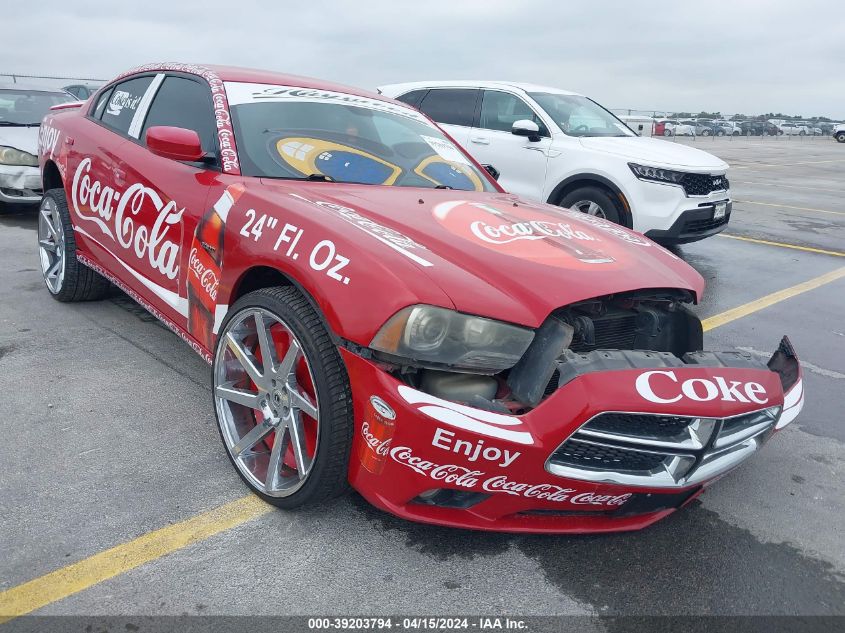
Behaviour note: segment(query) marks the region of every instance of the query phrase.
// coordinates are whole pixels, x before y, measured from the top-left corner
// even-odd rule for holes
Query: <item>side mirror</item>
[[[500,176],[500,172],[494,166],[490,164],[483,164],[482,166],[485,170],[494,180],[498,181]]]
[[[167,126],[154,126],[147,130],[145,137],[147,148],[156,155],[173,160],[194,162],[203,160],[204,156],[200,139],[196,131],[183,128]]]
[[[528,137],[529,142],[536,142],[540,140],[539,127],[536,122],[526,119],[514,121],[512,128],[512,133],[515,135]]]

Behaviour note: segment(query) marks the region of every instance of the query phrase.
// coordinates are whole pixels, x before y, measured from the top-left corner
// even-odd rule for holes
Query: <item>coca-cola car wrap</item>
[[[638,234],[596,218],[503,193],[489,174],[425,116],[403,104],[345,86],[251,70],[164,64],[138,68],[108,83],[83,105],[51,112],[41,126],[40,160],[45,194],[39,217],[39,252],[47,289],[60,302],[104,297],[111,282],[130,294],[212,364],[213,403],[223,443],[241,478],[263,499],[285,508],[311,503],[353,487],[376,506],[408,519],[489,530],[572,532],[627,530],[644,527],[689,502],[710,483],[739,464],[796,416],[803,404],[801,368],[786,337],[767,364],[735,352],[703,352],[701,321],[687,308],[701,298],[702,276],[671,253]]]

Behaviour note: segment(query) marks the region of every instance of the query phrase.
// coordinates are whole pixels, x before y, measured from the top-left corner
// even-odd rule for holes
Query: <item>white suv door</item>
[[[431,88],[422,98],[417,108],[436,122],[457,142],[466,149],[470,130],[474,120],[480,93],[479,89],[463,88]]]
[[[543,121],[523,99],[508,92],[497,90],[483,90],[479,120],[469,134],[469,141],[465,146],[469,153],[480,163],[493,165],[500,172],[499,183],[506,191],[534,199],[542,199],[551,142],[549,131]],[[512,133],[512,126],[516,120],[533,120],[540,127],[540,138],[533,140]]]

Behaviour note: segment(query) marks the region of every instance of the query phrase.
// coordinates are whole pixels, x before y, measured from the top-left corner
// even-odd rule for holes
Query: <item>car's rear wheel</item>
[[[338,495],[347,489],[347,471],[352,439],[353,419],[349,381],[340,355],[313,307],[294,287],[275,287],[248,293],[233,305],[221,328],[213,363],[213,396],[220,434],[230,459],[244,482],[261,498],[280,507],[292,508]]]
[[[843,132],[838,132],[835,137],[837,141],[841,143],[845,143],[845,131],[841,131]]]
[[[563,197],[559,205],[566,208],[570,208],[593,216],[605,219],[618,224],[622,224],[620,211],[618,205],[606,191],[597,187],[581,187],[570,192]]]
[[[76,256],[76,244],[64,189],[51,189],[44,194],[39,208],[38,227],[38,243],[42,275],[48,290],[53,298],[62,302],[88,301],[100,299],[107,295],[110,289],[110,283],[97,273],[79,262]]]

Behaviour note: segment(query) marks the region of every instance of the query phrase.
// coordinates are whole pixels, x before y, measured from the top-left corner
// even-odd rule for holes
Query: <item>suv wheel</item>
[[[618,205],[606,190],[596,187],[581,187],[572,191],[563,197],[559,204],[560,207],[568,208],[611,221],[618,224],[622,224],[620,211]]]
[[[845,143],[845,131],[840,131],[835,135],[835,139],[839,142],[841,143]]]
[[[234,303],[221,328],[213,363],[213,397],[220,434],[230,459],[244,482],[261,498],[274,505],[289,508],[315,503],[347,490],[347,472],[352,440],[352,403],[348,377],[340,355],[314,308],[298,290],[292,287],[273,287],[249,293]]]

